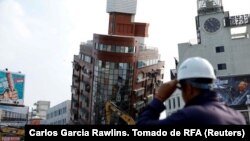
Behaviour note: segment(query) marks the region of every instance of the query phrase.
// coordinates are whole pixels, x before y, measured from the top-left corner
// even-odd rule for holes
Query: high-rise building
[[[80,50],[79,55],[74,55],[73,68],[72,84],[71,89],[72,93],[71,108],[71,121],[75,124],[90,124],[91,122],[91,103],[92,99],[93,83],[93,69],[94,59],[92,53],[94,49],[93,45],[94,46],[92,41],[88,41],[87,43],[82,43],[80,46]]]
[[[186,59],[190,57],[199,56],[205,58],[210,61],[214,68],[218,79],[217,80],[214,87],[216,91],[220,92],[219,98],[226,104],[242,111],[246,115],[250,114],[249,113],[246,108],[247,99],[250,94],[250,88],[248,84],[250,81],[250,68],[249,63],[250,41],[249,37],[250,31],[250,16],[249,14],[230,16],[229,13],[224,11],[222,3],[222,0],[197,0],[198,12],[198,16],[196,18],[197,44],[185,43],[181,43],[178,45],[179,53],[179,57],[180,63]],[[249,115],[247,119],[249,121]],[[178,95],[180,96],[180,92]]]
[[[134,17],[136,13],[137,0],[107,0],[107,11],[109,14],[109,20],[108,35],[94,34],[93,41],[80,45],[80,55],[74,56],[73,69],[72,96],[72,105],[71,110],[72,120],[77,124],[105,124],[105,104],[107,101],[111,101],[116,104],[119,109],[127,113],[132,117],[135,118],[138,114],[152,98],[157,91],[158,86],[162,84],[164,75],[163,70],[165,62],[160,60],[157,48],[145,45],[144,38],[148,36],[148,28],[149,24],[145,23],[140,23],[134,22]],[[120,124],[119,118],[115,116],[112,116],[113,124]]]

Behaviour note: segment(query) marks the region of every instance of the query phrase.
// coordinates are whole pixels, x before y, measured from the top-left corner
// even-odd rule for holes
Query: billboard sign
[[[246,76],[241,76],[223,77],[218,77],[217,79],[214,87],[217,92],[219,93],[219,97],[221,101],[230,106],[239,105],[249,105],[250,103],[250,75],[244,75]]]
[[[29,108],[27,107],[8,106],[6,105],[0,105],[0,125],[3,126],[23,126],[27,123],[28,117],[28,112]]]
[[[5,71],[0,71],[0,103],[10,104],[19,105],[23,105],[24,101],[24,80],[25,78],[23,74],[7,72]]]

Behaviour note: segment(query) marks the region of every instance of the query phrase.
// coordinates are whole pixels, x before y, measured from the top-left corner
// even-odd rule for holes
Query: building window
[[[180,108],[180,97],[177,97],[177,100],[178,108]]]
[[[138,60],[137,65],[138,68],[141,68],[149,66],[154,65],[158,63],[158,59],[154,59],[152,60]]]
[[[103,107],[105,103],[107,100],[111,100],[114,102],[118,102],[120,103],[126,106],[124,106],[124,110],[128,109],[128,98],[126,98],[130,95],[131,91],[132,83],[128,83],[133,81],[133,64],[125,63],[107,62],[99,60],[95,60],[97,61],[99,65],[95,67],[94,73],[95,79],[94,77],[93,88],[93,93],[95,94],[94,101],[94,112],[97,116],[94,119],[96,123],[101,123],[101,119],[98,117],[102,117],[104,112]],[[86,101],[86,107],[89,107],[91,104],[89,99],[84,100]]]
[[[63,108],[63,113],[66,113],[66,107]]]
[[[169,99],[169,110],[171,110],[171,99]]]
[[[86,55],[85,54],[85,58],[84,61],[90,63],[92,63],[91,57]]]
[[[218,70],[226,70],[227,68],[226,64],[225,63],[223,64],[218,64]]]
[[[175,98],[173,98],[173,109],[177,108],[176,107]]]
[[[219,53],[224,52],[224,46],[220,46],[216,47],[216,53]]]
[[[231,28],[231,39],[234,39],[232,40],[237,39],[244,39],[249,38],[249,34],[248,31],[247,26],[242,26],[238,27],[235,27]]]
[[[102,51],[110,52],[123,53],[135,53],[135,48],[130,46],[131,47],[125,46],[110,45],[98,44],[96,44],[96,49]]]

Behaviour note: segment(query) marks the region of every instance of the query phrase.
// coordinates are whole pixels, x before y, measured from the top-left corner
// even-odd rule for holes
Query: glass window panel
[[[109,78],[109,74],[105,74],[105,78]]]
[[[129,47],[129,51],[127,52],[132,53],[134,52],[134,47]]]
[[[117,75],[122,76],[123,75],[123,71],[121,70],[119,70],[119,74]]]
[[[103,45],[103,51],[107,51],[107,45]]]
[[[111,78],[109,81],[109,85],[112,85],[113,84],[113,80]]]
[[[117,80],[118,78],[118,74],[114,74],[114,78],[112,79]],[[116,80],[116,82],[117,82],[117,81]]]
[[[103,49],[103,44],[100,44],[99,49],[100,50],[102,51]]]
[[[110,62],[110,69],[114,69],[115,64],[112,62]]]
[[[125,47],[125,53],[128,53],[128,47]]]
[[[108,94],[108,95],[112,95],[112,89],[109,89]],[[110,100],[110,97],[109,98]]]
[[[114,72],[114,74],[118,74],[119,70],[118,72],[118,69],[115,69]]]
[[[109,69],[109,64],[111,63],[107,62],[106,63],[106,69]]]
[[[113,79],[113,75],[109,75],[109,79]]]
[[[173,98],[173,106],[174,110],[176,106],[175,102],[175,98]]]
[[[109,90],[112,90],[112,85],[109,85]]]
[[[115,63],[115,67],[113,68],[118,69],[119,69],[119,63]]]
[[[106,67],[106,62],[103,61],[101,67],[104,68]]]
[[[111,52],[116,52],[116,47],[117,46],[113,45],[111,47]]]
[[[102,65],[102,61],[101,60],[98,61],[99,63],[98,67],[99,65],[99,69]]]
[[[115,74],[113,80],[114,80],[114,84],[116,84],[118,79],[118,75]]]
[[[126,74],[123,74],[123,80],[126,80]]]
[[[107,45],[107,51],[110,52],[111,52],[111,45]]]
[[[119,63],[119,69],[123,69],[123,63]]]
[[[125,74],[127,74],[127,70],[123,70],[123,74],[127,75]]]
[[[180,97],[177,97],[178,108],[180,108]]]
[[[116,46],[116,52],[119,53],[121,52],[121,47],[120,46]]]
[[[171,103],[171,99],[169,99],[168,108],[169,109],[171,109],[172,104]]]
[[[98,43],[95,44],[95,49],[98,49]]]
[[[125,53],[125,47],[123,46],[121,46],[121,53]]]
[[[106,69],[107,68],[101,68],[101,73],[105,73]]]
[[[104,80],[105,87],[103,88],[107,89],[107,85],[109,84],[108,74],[107,76],[108,77],[104,79]]]
[[[103,78],[104,76],[104,74],[102,73],[100,73],[100,78]]]
[[[128,63],[124,63],[123,66],[124,69],[128,69]]]
[[[113,71],[110,67],[109,73],[111,76],[114,72],[114,69]]]

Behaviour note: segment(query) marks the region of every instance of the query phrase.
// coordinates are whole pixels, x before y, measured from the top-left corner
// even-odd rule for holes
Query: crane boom
[[[130,116],[126,113],[120,110],[115,104],[110,101],[108,101],[108,103],[107,101],[105,105],[106,117],[106,124],[110,124],[111,122],[111,116],[113,112],[126,122],[129,125],[135,125],[135,120]]]

